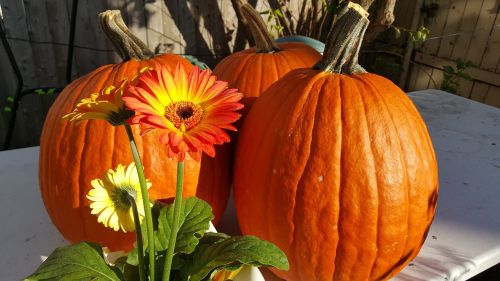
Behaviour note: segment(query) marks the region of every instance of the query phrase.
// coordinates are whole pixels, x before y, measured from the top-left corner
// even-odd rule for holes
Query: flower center
[[[118,210],[123,211],[125,212],[129,210],[131,206],[130,198],[134,199],[136,195],[136,191],[133,188],[129,187],[125,187],[121,188],[114,188],[110,197],[114,204],[114,207]]]
[[[175,102],[168,105],[165,111],[165,116],[169,121],[173,123],[176,128],[183,130],[182,126],[186,131],[193,127],[199,124],[203,117],[203,110],[201,106],[188,101],[181,101],[179,102]]]

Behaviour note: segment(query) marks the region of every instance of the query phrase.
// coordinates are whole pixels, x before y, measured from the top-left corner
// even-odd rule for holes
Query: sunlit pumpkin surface
[[[307,69],[300,69],[291,72],[268,89],[255,103],[247,116],[239,133],[235,164],[234,193],[238,220],[243,234],[257,236],[275,243],[287,254],[291,267],[289,272],[275,272],[287,281],[373,280],[386,280],[401,270],[418,252],[424,241],[435,211],[438,185],[437,166],[432,144],[423,120],[410,100],[400,89],[387,79],[373,74],[342,75]]]

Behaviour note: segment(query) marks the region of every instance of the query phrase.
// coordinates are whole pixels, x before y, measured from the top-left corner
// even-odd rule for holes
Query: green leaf
[[[284,16],[281,10],[279,9],[280,8],[276,9],[273,11],[276,16],[282,18],[284,18]]]
[[[270,266],[287,271],[289,267],[287,257],[278,247],[271,243],[252,236],[234,236],[236,237],[223,238],[213,244],[209,244],[201,243],[196,249],[192,256],[192,262],[187,264],[181,271],[182,280],[197,281],[202,280],[211,274],[214,270],[229,269],[233,270],[245,264],[256,266]]]
[[[54,94],[56,92],[56,88],[50,88],[49,90],[48,88],[47,94],[50,95]]]
[[[181,215],[175,250],[175,254],[180,252],[188,254],[193,252],[203,234],[209,229],[209,223],[213,218],[212,210],[209,204],[202,200],[195,197],[183,199],[181,209]],[[173,204],[165,206],[161,209],[158,219],[158,230],[155,234],[155,245],[158,251],[162,251],[167,249],[171,231],[171,227],[173,220],[173,215],[174,209]]]
[[[110,281],[119,280],[123,280],[121,274],[118,270],[114,269],[105,262],[100,245],[83,242],[78,244],[74,245],[57,248],[40,266],[35,273],[23,280],[29,281],[38,280],[89,280],[98,281],[105,280]]]
[[[454,68],[452,66],[446,65],[442,67],[444,68],[443,69],[446,73],[450,74],[454,74],[455,72]]]

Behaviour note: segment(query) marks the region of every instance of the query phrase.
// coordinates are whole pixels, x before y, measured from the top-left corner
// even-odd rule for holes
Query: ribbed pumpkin
[[[438,187],[437,165],[433,147],[424,122],[410,99],[389,80],[374,74],[367,73],[357,63],[359,47],[368,23],[366,12],[359,5],[349,4],[336,25],[329,40],[324,58],[312,69],[294,70],[274,84],[257,100],[248,114],[239,133],[236,155],[234,184],[235,206],[240,227],[244,235],[254,235],[275,243],[287,254],[290,264],[290,272],[274,272],[286,281],[386,280],[393,276],[417,255],[424,241],[435,212]]]
[[[40,146],[39,179],[41,192],[45,206],[52,221],[65,238],[71,242],[86,241],[98,242],[113,250],[130,249],[135,238],[134,233],[115,232],[97,222],[97,216],[91,215],[88,201],[86,195],[91,187],[91,179],[102,178],[109,168],[115,169],[118,164],[129,165],[133,160],[124,126],[114,127],[101,120],[84,121],[76,125],[62,120],[62,116],[72,111],[79,101],[107,86],[115,84],[124,78],[136,76],[140,69],[157,63],[174,67],[179,62],[189,69],[193,66],[180,56],[169,54],[154,56],[143,43],[128,31],[119,14],[108,12],[101,17],[104,31],[112,40],[117,50],[126,61],[118,64],[103,66],[69,84],[59,95],[47,115],[41,137]],[[166,150],[159,142],[159,134],[153,131],[141,137],[137,126],[133,126],[134,135],[145,169],[145,175],[153,184],[149,193],[152,199],[173,197],[175,193],[177,163],[175,159],[169,159]],[[217,172],[210,166],[201,168],[199,163],[189,158],[185,161],[185,179],[184,196],[197,195],[211,204],[217,219],[221,217],[227,203],[229,189],[222,189],[216,178]],[[116,29],[123,31],[119,36]],[[198,182],[202,187],[197,191]]]
[[[227,81],[230,87],[237,88],[244,96],[242,102],[245,106],[242,113],[244,114],[248,111],[254,101],[271,85],[290,71],[298,68],[311,67],[320,59],[321,55],[311,47],[303,43],[293,42],[276,44],[268,32],[265,24],[258,13],[248,4],[243,4],[241,7],[242,16],[246,19],[248,26],[256,45],[249,49],[237,52],[223,59],[214,69],[214,74],[221,80]]]

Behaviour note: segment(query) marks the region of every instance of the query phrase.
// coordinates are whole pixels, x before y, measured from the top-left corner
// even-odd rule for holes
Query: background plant
[[[443,80],[440,89],[448,92],[456,94],[460,83],[460,79],[464,79],[472,82],[472,77],[465,72],[468,68],[475,65],[469,61],[464,61],[459,58],[456,62],[455,66],[447,65],[443,66]]]

